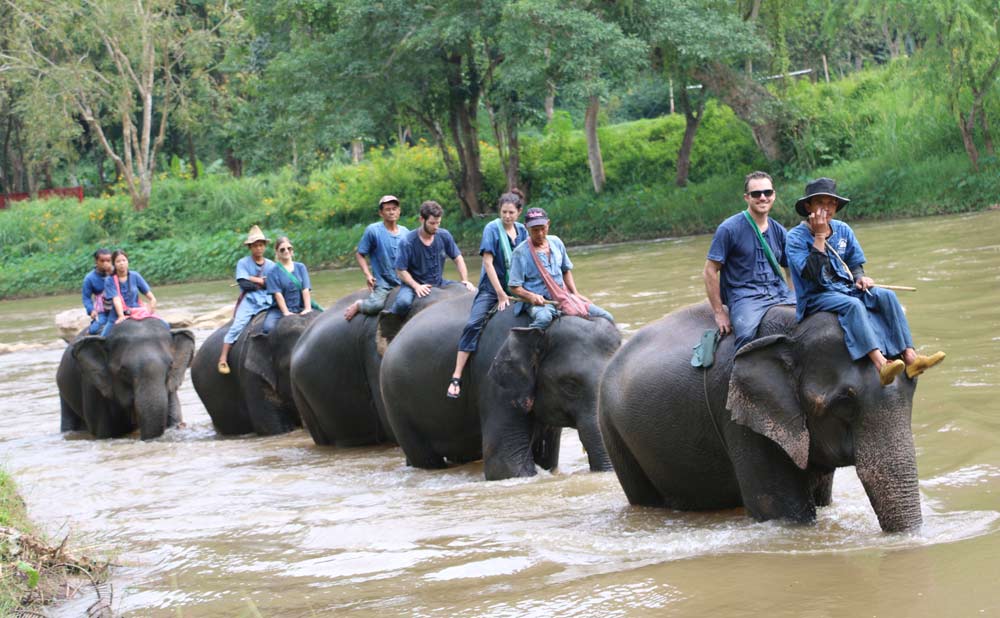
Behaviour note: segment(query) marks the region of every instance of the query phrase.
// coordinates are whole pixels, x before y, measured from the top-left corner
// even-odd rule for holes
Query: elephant
[[[231,373],[227,375],[219,374],[217,365],[224,337],[230,326],[231,322],[214,331],[201,347],[192,362],[191,371],[193,385],[211,418],[216,431],[223,435],[239,435],[253,433],[260,435],[276,435],[289,432],[301,426],[302,422],[293,398],[290,375],[292,351],[307,327],[321,314],[314,312],[304,315],[294,314],[281,318],[268,335],[256,334],[267,313],[262,312],[255,316],[229,352]]]
[[[181,410],[177,392],[192,358],[195,342],[193,334],[186,330],[171,331],[158,319],[133,320],[129,319],[116,325],[108,336],[78,336],[64,351],[56,376],[61,408],[61,432],[86,430],[99,439],[123,437],[138,429],[142,440],[157,438],[169,427],[181,423]]]
[[[387,350],[381,366],[381,386],[389,423],[411,466],[423,468],[442,468],[448,461],[459,463],[483,459],[486,480],[534,476],[537,465],[550,470],[557,466],[562,427],[575,427],[587,452],[591,471],[610,470],[610,463],[600,435],[597,419],[597,396],[599,379],[606,364],[621,344],[621,334],[609,320],[562,316],[544,330],[525,327],[530,321],[526,311],[515,317],[513,307],[495,313],[484,326],[478,346],[465,369],[461,394],[456,400],[445,397],[459,339],[470,310],[472,298],[458,298],[439,302],[407,323]]]
[[[887,532],[910,530],[922,525],[911,417],[915,381],[903,376],[884,388],[869,359],[852,360],[844,342],[844,334],[835,315],[821,311],[796,324],[794,306],[770,307],[754,340],[735,351],[731,335],[721,339],[710,369],[691,367],[692,348],[705,330],[716,328],[710,306],[705,302],[682,308],[641,329],[610,361],[601,382],[599,419],[605,444],[629,503],[688,511],[742,507],[756,520],[784,519],[796,522],[814,522],[817,507],[830,505],[834,469],[854,465],[882,529]]]
[[[333,445],[343,447],[363,446],[397,442],[386,420],[379,384],[379,370],[382,360],[379,348],[385,346],[385,341],[379,334],[401,328],[392,315],[368,316],[360,313],[348,322],[342,314],[348,305],[369,295],[366,289],[340,299],[308,328],[292,352],[291,377],[294,398],[305,425],[317,445]],[[473,296],[462,285],[453,284],[443,287],[435,287],[428,296],[416,299],[407,318],[411,319],[433,303],[456,296]],[[386,307],[391,306],[398,290],[393,290],[386,302]],[[392,322],[390,329],[386,329],[384,322]]]

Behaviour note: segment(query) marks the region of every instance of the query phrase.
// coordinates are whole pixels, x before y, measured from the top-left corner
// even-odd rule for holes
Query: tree
[[[907,7],[913,10],[917,17],[921,32],[927,36],[926,56],[931,61],[925,65],[928,79],[943,85],[973,171],[978,171],[980,154],[975,137],[977,124],[984,148],[989,156],[995,156],[989,120],[984,99],[996,86],[1000,73],[1000,5],[994,0],[937,0],[922,2],[911,0],[899,0]]]
[[[180,66],[196,66],[202,59],[198,57],[201,40],[210,33],[191,21],[180,17],[174,0],[83,0],[77,4],[53,0],[5,0],[5,4],[12,10],[20,33],[5,58],[17,72],[35,79],[36,94],[46,94],[61,103],[64,117],[82,118],[123,177],[135,210],[142,210],[149,205],[157,154],[165,139],[170,115],[185,86],[181,79]],[[121,128],[121,143],[113,143],[108,130],[113,123]]]
[[[596,1],[519,0],[505,10],[503,46],[506,58],[503,68],[520,92],[549,96],[553,86],[565,97],[578,97],[587,101],[584,123],[588,152],[588,162],[595,192],[600,193],[604,187],[605,175],[597,129],[601,100],[635,76],[648,60],[647,45],[638,38],[627,34],[611,19],[609,3]]]

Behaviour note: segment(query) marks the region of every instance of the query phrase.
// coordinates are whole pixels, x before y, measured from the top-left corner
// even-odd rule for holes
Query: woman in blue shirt
[[[262,329],[263,334],[268,334],[282,317],[293,314],[307,314],[311,312],[311,284],[307,270],[303,263],[292,261],[294,248],[287,236],[278,237],[275,247],[277,261],[267,277],[266,292],[272,295],[274,302],[268,310]]]
[[[476,350],[479,338],[487,318],[494,306],[501,312],[510,305],[508,282],[511,259],[513,249],[527,238],[526,227],[517,221],[523,207],[523,194],[516,190],[502,195],[499,201],[499,218],[486,225],[482,237],[480,252],[483,261],[477,294],[474,300],[468,321],[461,336],[454,370],[447,392],[448,398],[457,398],[461,391],[461,376],[470,355]]]
[[[101,335],[107,337],[113,326],[125,320],[132,309],[142,307],[139,297],[140,292],[148,299],[148,313],[155,313],[156,299],[144,278],[137,272],[130,272],[128,256],[125,251],[119,249],[112,252],[113,273],[105,279],[104,298],[112,301],[114,315],[109,317]]]

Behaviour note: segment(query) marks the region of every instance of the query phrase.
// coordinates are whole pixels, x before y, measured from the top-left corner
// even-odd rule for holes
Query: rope
[[[707,379],[708,369],[703,369],[703,389],[708,415],[713,427],[725,450],[728,450],[728,446],[724,437],[723,436],[714,416],[708,394],[707,385]]]

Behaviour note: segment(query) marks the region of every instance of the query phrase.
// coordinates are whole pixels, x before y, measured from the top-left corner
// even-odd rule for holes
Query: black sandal
[[[460,378],[454,378],[454,377],[450,379],[449,386],[455,385],[459,388],[459,393],[453,395],[450,391],[445,393],[448,398],[456,399],[460,397],[461,393],[461,387],[462,383]]]

